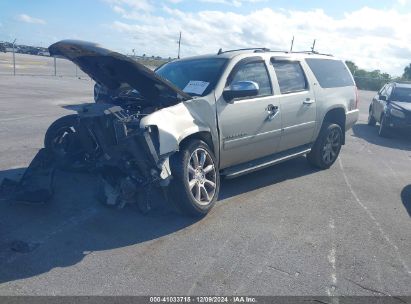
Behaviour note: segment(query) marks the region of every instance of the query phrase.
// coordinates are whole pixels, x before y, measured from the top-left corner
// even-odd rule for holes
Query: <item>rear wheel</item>
[[[330,123],[325,123],[321,130],[319,135],[311,150],[311,152],[307,154],[307,160],[314,166],[321,169],[328,169],[337,159],[341,149],[343,136],[341,128],[339,125]]]
[[[171,158],[171,168],[173,176],[173,180],[170,186],[173,193],[173,200],[180,210],[189,215],[194,216],[202,216],[208,213],[214,205],[219,193],[220,183],[220,178],[215,157],[208,145],[202,141],[198,140],[193,140],[182,147],[180,151]]]
[[[376,124],[376,120],[373,115],[372,113],[372,109],[370,106],[369,110],[368,121],[368,125],[371,126],[375,126]]]

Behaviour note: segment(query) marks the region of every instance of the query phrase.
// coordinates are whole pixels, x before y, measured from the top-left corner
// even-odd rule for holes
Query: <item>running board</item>
[[[270,166],[304,155],[311,151],[311,147],[308,145],[304,145],[304,146],[292,149],[272,155],[255,160],[242,164],[227,168],[221,171],[221,175],[229,179],[238,177]]]

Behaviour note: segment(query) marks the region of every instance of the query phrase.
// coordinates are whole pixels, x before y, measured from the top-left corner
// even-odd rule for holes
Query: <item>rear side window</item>
[[[319,83],[322,88],[330,88],[351,86],[355,85],[349,71],[343,62],[338,60],[326,59],[317,59],[309,58],[305,60],[317,79]]]
[[[277,77],[280,88],[281,94],[286,94],[290,93],[303,91],[308,89],[308,86],[304,72],[299,62],[276,61],[272,61],[273,66]]]
[[[252,81],[256,82],[259,86],[259,96],[266,96],[272,94],[272,90],[269,76],[264,62],[260,61],[261,62],[253,62],[245,64],[240,67],[232,79],[231,84],[240,81]]]

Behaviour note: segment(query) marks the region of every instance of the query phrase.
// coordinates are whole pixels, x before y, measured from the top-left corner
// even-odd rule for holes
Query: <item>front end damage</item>
[[[170,181],[171,175],[168,161],[168,157],[159,157],[159,144],[157,131],[155,127],[148,127],[140,128],[140,121],[142,116],[139,112],[133,113],[113,104],[97,103],[83,106],[78,112],[76,124],[76,132],[67,135],[65,139],[68,150],[76,150],[75,159],[72,154],[63,162],[58,155],[47,149],[42,148],[35,157],[19,182],[15,182],[8,179],[4,180],[1,186],[3,194],[7,193],[12,200],[33,203],[45,202],[51,198],[53,193],[53,178],[55,169],[72,170],[74,162],[85,170],[98,176],[101,182],[97,194],[98,199],[106,205],[122,208],[127,204],[134,204],[144,213],[150,211],[150,197],[154,186],[167,186]]]

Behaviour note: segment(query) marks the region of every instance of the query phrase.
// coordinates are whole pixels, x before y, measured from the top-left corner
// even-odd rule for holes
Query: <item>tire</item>
[[[370,107],[369,111],[368,120],[367,124],[370,126],[375,126],[376,124],[376,120],[373,115],[372,112],[372,108]]]
[[[380,125],[378,131],[378,135],[381,137],[389,137],[389,128],[386,124],[386,118],[385,114],[382,114],[380,122]]]
[[[60,118],[51,124],[47,131],[45,135],[44,141],[44,145],[46,149],[60,165],[64,166],[70,163],[72,163],[81,158],[84,152],[81,150],[79,142],[75,135],[78,130],[78,115],[72,114]]]
[[[171,170],[173,178],[170,188],[174,204],[186,215],[197,217],[201,217],[207,214],[214,205],[218,197],[220,185],[220,178],[215,157],[213,153],[206,143],[200,140],[193,140],[184,145],[179,152],[172,156],[170,160]]]
[[[342,146],[343,133],[341,128],[339,125],[331,123],[324,123],[319,135],[311,150],[307,155],[307,159],[311,165],[317,168],[322,169],[327,169],[331,167],[338,157]]]

